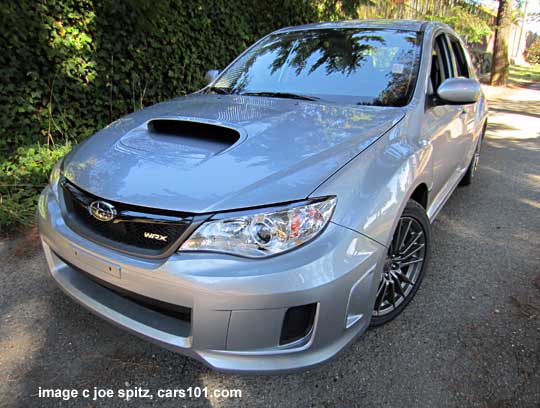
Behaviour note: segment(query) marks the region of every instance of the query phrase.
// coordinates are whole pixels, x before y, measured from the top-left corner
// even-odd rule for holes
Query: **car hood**
[[[376,140],[404,117],[402,108],[385,108],[365,106],[348,106],[315,102],[261,97],[194,94],[148,107],[120,119],[77,146],[64,160],[64,175],[82,189],[104,199],[140,206],[199,213],[258,206],[304,199],[332,174]],[[229,145],[203,136],[197,139],[157,134],[149,129],[148,123],[156,119],[178,120],[222,126],[237,132],[238,138]]]

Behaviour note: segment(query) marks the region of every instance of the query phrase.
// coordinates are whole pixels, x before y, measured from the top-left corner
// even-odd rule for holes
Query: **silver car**
[[[430,225],[457,185],[472,183],[487,119],[487,106],[463,42],[448,26],[431,22],[373,20],[315,24],[282,29],[263,37],[221,72],[208,71],[209,85],[200,91],[143,109],[120,119],[75,147],[52,171],[49,184],[40,197],[37,216],[45,255],[53,278],[66,293],[100,317],[160,345],[199,360],[216,369],[240,372],[273,372],[310,367],[331,358],[370,326],[382,325],[400,314],[417,292],[425,273],[431,242]]]

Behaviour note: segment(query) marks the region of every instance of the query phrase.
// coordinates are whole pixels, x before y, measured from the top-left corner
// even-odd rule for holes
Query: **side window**
[[[456,76],[461,77],[469,78],[469,71],[467,62],[464,51],[461,44],[458,40],[454,38],[450,38],[450,41],[456,65]]]
[[[452,71],[451,62],[449,51],[447,47],[447,43],[443,34],[437,36],[435,40],[432,52],[432,62],[431,66],[429,94],[433,94],[444,80],[452,76]]]

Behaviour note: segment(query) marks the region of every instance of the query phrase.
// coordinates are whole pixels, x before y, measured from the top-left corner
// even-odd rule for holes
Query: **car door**
[[[478,103],[461,105],[462,112],[461,117],[463,121],[463,133],[461,139],[463,156],[459,166],[462,171],[466,170],[470,163],[476,143],[475,137],[477,124],[478,110]],[[456,77],[474,78],[474,73],[470,70],[467,58],[462,44],[454,35],[449,35],[448,38]]]
[[[463,133],[463,120],[462,115],[463,107],[458,105],[442,104],[435,94],[439,85],[446,79],[454,76],[454,69],[446,34],[442,32],[434,37],[432,48],[430,77],[428,82],[425,112],[422,128],[422,136],[432,147],[432,168],[433,172],[432,183],[432,193],[435,205],[437,201],[443,201],[446,196],[457,182],[459,177],[458,170],[463,162],[464,149],[462,137]]]

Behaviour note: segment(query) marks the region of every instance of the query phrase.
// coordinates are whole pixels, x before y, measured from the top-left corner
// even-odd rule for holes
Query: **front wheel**
[[[380,283],[379,284],[371,322],[372,327],[381,325],[391,320],[401,313],[417,292],[423,278],[431,241],[431,225],[423,207],[414,200],[409,200],[395,230],[391,244],[387,254]]]

